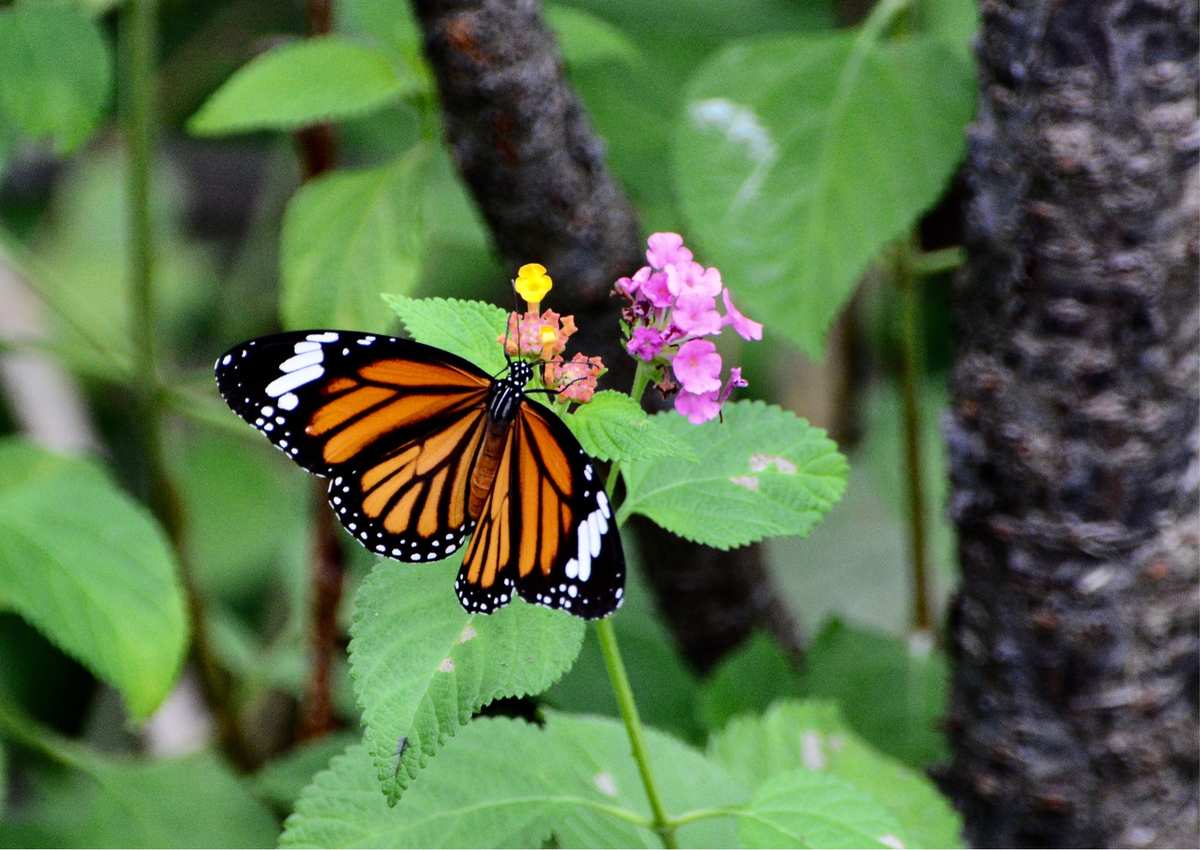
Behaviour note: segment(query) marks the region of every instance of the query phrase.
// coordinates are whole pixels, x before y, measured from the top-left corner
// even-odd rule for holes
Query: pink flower
[[[564,362],[561,358],[547,363],[544,372],[545,382],[549,388],[560,390],[560,397],[579,403],[586,403],[591,400],[596,390],[597,378],[605,371],[602,359],[596,356],[589,357],[577,352],[571,361]]]
[[[683,238],[678,234],[670,232],[659,232],[650,235],[647,240],[648,248],[646,255],[647,262],[655,269],[662,269],[669,265],[690,262],[693,256],[692,252],[683,245]]]
[[[695,393],[684,390],[675,397],[674,406],[677,412],[684,416],[693,424],[698,425],[715,418],[719,415],[721,405],[716,390],[704,393]]]
[[[715,299],[711,296],[695,293],[684,293],[677,298],[671,316],[671,323],[687,336],[701,336],[720,333],[722,326],[722,319],[715,306]]]
[[[671,290],[674,295],[693,294],[700,294],[713,297],[721,293],[723,285],[719,270],[714,267],[706,268],[695,262],[670,266],[666,270]]]
[[[669,288],[669,274],[662,272],[655,272],[641,285],[640,293],[655,309],[664,309],[671,305],[673,296]]]
[[[652,362],[658,355],[665,343],[664,337],[658,329],[644,326],[634,327],[633,333],[626,347],[630,354],[646,362]]]
[[[714,344],[706,340],[697,339],[687,342],[681,346],[672,363],[673,371],[685,391],[693,394],[715,392],[721,389],[720,373],[722,362]]]
[[[742,371],[741,367],[731,367],[728,381],[722,389],[718,397],[718,401],[722,404],[730,397],[734,388],[743,388],[748,386],[748,382],[742,376]]]
[[[617,291],[631,299],[635,299],[642,285],[650,276],[651,270],[648,266],[644,266],[637,271],[632,277],[623,277],[618,279],[615,285]]]
[[[497,341],[506,344],[507,353],[511,356],[529,356],[547,360],[561,355],[570,336],[577,332],[573,316],[562,317],[554,311],[548,310],[540,315],[532,311],[523,314],[509,313],[507,333],[499,336]]]
[[[723,324],[733,325],[734,329],[744,340],[762,340],[763,325],[750,319],[738,311],[733,303],[727,288],[722,293],[726,314],[723,320]]]

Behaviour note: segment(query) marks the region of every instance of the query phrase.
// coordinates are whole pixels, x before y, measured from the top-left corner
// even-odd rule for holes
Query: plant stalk
[[[675,826],[666,813],[653,773],[644,738],[643,729],[636,703],[623,661],[615,632],[610,618],[597,621],[594,625],[614,695],[629,738],[633,757],[637,765],[652,813],[652,827],[659,835],[665,847],[676,848]],[[649,381],[650,372],[646,364],[639,361],[630,395],[639,403]],[[619,473],[620,464],[617,460],[611,466],[605,487],[611,502]]]
[[[223,749],[237,765],[249,766],[249,752],[240,730],[227,683],[211,649],[205,605],[196,585],[185,545],[185,519],[180,498],[169,475],[163,432],[163,397],[158,376],[156,336],[155,269],[156,253],[150,203],[154,142],[155,65],[157,45],[156,4],[153,0],[129,0],[122,11],[121,26],[124,57],[125,89],[123,123],[129,155],[127,189],[129,210],[130,298],[137,420],[141,435],[145,468],[143,495],[172,542],[191,621],[191,650],[206,701],[213,713]]]
[[[922,430],[920,403],[920,388],[922,361],[921,328],[921,294],[917,287],[914,270],[912,237],[907,237],[897,243],[894,253],[893,278],[899,298],[901,349],[901,385],[903,428],[903,447],[908,508],[908,535],[910,552],[912,628],[914,632],[931,632],[933,627],[932,607],[930,597],[927,552],[928,525],[925,508],[924,471],[921,442]]]

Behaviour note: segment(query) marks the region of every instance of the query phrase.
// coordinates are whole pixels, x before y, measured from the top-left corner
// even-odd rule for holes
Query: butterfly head
[[[523,388],[533,377],[533,368],[529,363],[523,360],[515,360],[510,364],[509,380],[519,387]]]

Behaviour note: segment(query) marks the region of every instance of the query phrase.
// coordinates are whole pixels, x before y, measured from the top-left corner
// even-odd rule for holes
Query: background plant
[[[642,586],[613,622],[648,731],[646,744],[669,823],[656,823],[618,721],[604,672],[602,647],[573,620],[524,606],[476,619],[458,609],[443,565],[418,574],[346,549],[329,562],[348,587],[330,634],[349,633],[349,655],[328,643],[328,676],[315,673],[313,550],[329,540],[299,479],[221,408],[207,377],[212,353],[276,324],[405,331],[496,369],[504,311],[473,298],[505,303],[506,269],[441,144],[437,95],[406,5],[376,0],[311,5],[308,39],[265,38],[303,27],[287,13],[238,3],[168,21],[153,4],[46,4],[23,0],[0,11],[0,151],[20,178],[53,161],[53,180],[5,188],[5,267],[41,299],[44,327],[7,336],[13,349],[63,370],[87,405],[92,459],[65,458],[32,444],[45,438],[10,392],[11,437],[0,454],[0,585],[6,641],[1,722],[16,784],[0,834],[7,843],[269,844],[286,813],[285,844],[522,844],[651,846],[672,836],[682,844],[913,846],[957,842],[957,819],[919,772],[946,752],[935,723],[944,701],[944,664],[928,634],[948,572],[947,530],[935,517],[941,477],[930,444],[938,398],[918,380],[939,354],[938,298],[913,284],[958,258],[915,248],[914,229],[953,177],[975,95],[965,49],[975,20],[967,4],[882,2],[860,26],[836,29],[831,7],[764,2],[749,15],[679,0],[673,14],[647,16],[643,3],[552,5],[546,10],[574,83],[646,228],[680,230],[737,288],[740,308],[766,323],[765,341],[742,351],[754,392],[786,391],[785,344],[821,353],[828,327],[872,263],[900,286],[867,291],[857,312],[867,352],[904,364],[894,382],[887,367],[859,402],[867,423],[849,493],[817,540],[771,547],[778,577],[810,621],[837,613],[808,645],[803,668],[766,636],[749,641],[702,679],[675,654]],[[595,455],[624,465],[622,519],[638,514],[688,539],[719,548],[807,534],[841,494],[848,470],[828,439],[781,408],[745,400],[702,428],[603,393],[569,419]],[[167,713],[141,725],[173,688],[172,701],[215,719],[217,751],[175,757]],[[473,714],[500,698],[540,695],[542,724]],[[292,715],[311,709],[313,689],[328,700],[328,715],[297,745]],[[909,605],[898,548],[905,516],[916,547]],[[194,818],[196,785],[203,786],[206,817]],[[201,61],[213,42],[232,52]],[[253,194],[234,171],[253,171]]]

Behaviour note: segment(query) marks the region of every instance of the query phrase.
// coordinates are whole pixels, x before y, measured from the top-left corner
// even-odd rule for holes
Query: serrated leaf
[[[903,831],[902,836],[910,847],[962,847],[961,824],[958,815],[927,778],[877,751],[851,731],[833,703],[789,700],[776,703],[761,716],[745,715],[734,720],[710,740],[708,754],[738,779],[754,788],[771,777],[798,768],[835,775],[878,800],[895,816]]]
[[[486,302],[440,298],[419,298],[385,295],[384,299],[400,319],[411,339],[450,351],[469,360],[489,374],[498,372],[505,364],[503,348],[498,339],[505,331],[506,310]]]
[[[55,455],[17,439],[0,440],[0,604],[19,613],[58,646],[122,693],[133,716],[143,719],[162,701],[173,683],[187,646],[187,627],[182,590],[177,578],[174,557],[162,532],[146,511],[123,494],[92,464]]]
[[[617,515],[621,522],[637,512],[679,536],[724,550],[773,536],[806,535],[842,495],[847,477],[847,462],[824,432],[783,409],[758,402],[743,401],[724,406],[724,422],[713,420],[697,427],[672,411],[651,417],[654,425],[669,440],[690,447],[698,459],[654,458],[621,468],[628,494]]]
[[[848,783],[830,775],[802,770],[795,770],[776,775],[759,787],[752,800],[738,815],[738,835],[745,848],[893,848],[904,846],[899,823],[880,803]]]
[[[590,402],[579,406],[574,413],[563,418],[585,450],[595,458],[608,461],[628,461],[656,457],[675,457],[696,460],[695,452],[688,446],[668,438],[661,429],[654,427],[652,418],[629,396],[620,392],[608,390],[596,393]]]
[[[279,46],[257,57],[236,71],[204,104],[188,123],[189,131],[197,135],[218,135],[256,130],[288,130],[325,121],[337,121],[363,115],[418,89],[419,80],[402,72],[384,53],[335,34]]]
[[[580,651],[584,627],[582,620],[516,600],[493,615],[468,614],[459,604],[452,585],[462,557],[461,552],[437,565],[411,566],[388,562],[378,564],[357,593],[350,654],[354,684],[366,728],[365,740],[388,800],[394,803],[424,765],[476,710],[497,698],[540,693],[564,674]]]
[[[949,674],[945,657],[923,642],[908,642],[889,634],[853,627],[832,619],[822,630],[806,650],[806,663],[800,679],[800,695],[837,701],[850,727],[877,748],[916,768],[922,768],[948,757],[947,743],[939,728],[946,701]]]
[[[635,64],[641,61],[641,51],[621,30],[601,18],[580,9],[556,4],[547,6],[544,11],[546,22],[555,35],[568,66],[575,67],[599,63],[607,64],[615,62]]]
[[[543,729],[510,718],[480,718],[471,722],[417,780],[395,807],[389,809],[379,794],[367,748],[352,746],[306,789],[285,826],[282,847],[540,847],[553,836],[559,847],[659,847],[658,836],[647,828],[616,817],[611,810],[648,822],[649,810],[623,727],[617,720],[550,714]],[[646,739],[668,809],[676,811],[741,803],[749,794],[736,788],[719,766],[671,738],[649,729]],[[698,822],[679,829],[684,846],[733,846],[733,825],[726,820]]]
[[[305,184],[289,202],[284,218],[280,252],[282,284],[281,311],[284,325],[290,328],[335,327],[385,331],[391,323],[379,300],[380,292],[405,293],[416,284],[421,260],[421,176],[426,150],[419,146],[394,162],[378,168],[336,172]]]
[[[60,154],[68,153],[84,142],[97,126],[108,105],[112,84],[112,58],[109,46],[98,24],[83,10],[73,5],[22,2],[0,11],[0,124],[10,125],[21,134],[38,140],[51,139]]]
[[[767,327],[816,357],[823,351],[826,331],[869,264],[886,244],[911,228],[919,215],[937,200],[964,152],[966,126],[974,107],[974,78],[963,56],[936,39],[924,36],[884,42],[878,40],[880,25],[868,25],[856,32],[824,36],[777,36],[748,39],[733,44],[702,65],[690,82],[673,146],[674,173],[685,217],[708,262],[739,273],[738,299],[750,315],[768,319]]]

